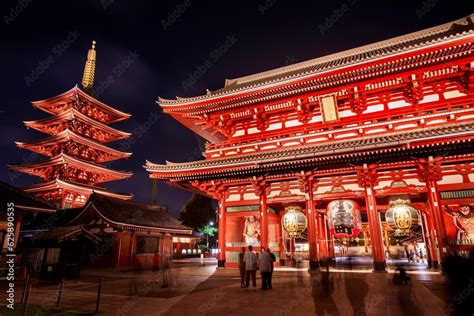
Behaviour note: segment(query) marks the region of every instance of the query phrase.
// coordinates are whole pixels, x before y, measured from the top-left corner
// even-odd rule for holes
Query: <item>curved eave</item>
[[[83,185],[79,183],[73,183],[68,181],[57,179],[48,182],[36,184],[28,187],[23,188],[24,191],[33,193],[34,192],[41,192],[46,190],[59,189],[59,188],[66,189],[73,191],[78,191],[85,194],[89,194],[96,193],[120,199],[127,200],[133,198],[134,194],[123,194],[106,191],[106,190],[98,187]]]
[[[471,142],[474,136],[474,131],[453,133],[448,135],[439,135],[413,139],[408,141],[405,139],[376,143],[369,145],[364,145],[360,148],[354,147],[338,148],[330,150],[319,151],[317,146],[310,146],[306,148],[306,152],[296,154],[291,152],[291,149],[262,153],[260,158],[257,153],[251,156],[255,159],[244,161],[238,161],[238,156],[232,159],[228,158],[216,159],[206,165],[207,160],[191,163],[175,163],[157,164],[147,161],[144,167],[150,174],[151,178],[172,179],[185,179],[206,175],[219,176],[225,174],[242,174],[266,168],[291,167],[291,166],[302,162],[314,162],[341,159],[346,159],[351,157],[364,156],[372,154],[381,154],[404,151],[422,148],[437,147],[457,143]],[[273,155],[273,157],[264,158],[263,155]]]
[[[35,163],[29,164],[15,165],[11,164],[7,166],[10,168],[22,172],[33,175],[39,175],[35,173],[27,172],[26,170],[34,169],[39,168],[47,168],[52,166],[66,164],[79,168],[86,170],[90,170],[93,172],[114,176],[116,180],[130,178],[133,174],[132,172],[118,171],[114,170],[95,164],[78,159],[67,155],[63,153],[58,155]]]
[[[107,222],[115,226],[122,226],[129,229],[134,230],[148,230],[161,233],[170,233],[183,234],[187,234],[191,235],[192,234],[192,230],[175,228],[170,228],[150,226],[137,225],[120,222],[113,220],[102,214],[94,205],[91,201],[89,205],[92,205],[95,210],[100,217]]]
[[[52,209],[36,207],[19,205],[15,205],[15,207],[26,212],[51,213],[55,213],[56,211],[56,209]]]
[[[129,137],[132,133],[121,131],[97,121],[78,111],[75,109],[71,108],[66,111],[62,113],[46,118],[40,120],[24,121],[25,126],[41,131],[37,126],[47,126],[52,123],[69,120],[76,117],[81,121],[98,128],[99,129],[108,133],[118,135],[110,141],[112,141]]]
[[[218,132],[214,133],[212,133],[216,131],[211,130],[207,130],[195,124],[193,120],[187,117],[184,117],[180,115],[176,115],[175,113],[170,113],[171,116],[181,124],[211,143],[216,143],[227,139],[228,138]]]
[[[39,146],[43,146],[53,144],[58,142],[65,141],[70,139],[75,141],[86,146],[89,146],[95,149],[118,157],[115,159],[128,158],[133,154],[130,152],[124,152],[108,147],[97,142],[79,135],[68,129],[66,129],[58,134],[44,139],[28,142],[14,142],[18,147],[30,150],[33,150],[33,147]]]
[[[41,109],[51,114],[56,114],[44,109],[52,103],[57,102],[61,100],[66,99],[76,94],[77,94],[86,99],[100,108],[104,109],[108,112],[118,117],[116,119],[111,121],[108,123],[112,123],[124,120],[132,116],[131,114],[118,110],[96,99],[85,92],[76,85],[71,89],[61,94],[54,97],[42,100],[36,101],[31,102],[33,106]]]
[[[332,68],[330,67],[321,71],[317,71],[305,73],[299,73],[288,76],[266,81],[256,84],[239,86],[238,84],[236,89],[229,89],[212,93],[189,98],[183,98],[177,97],[175,100],[158,97],[158,103],[164,110],[173,111],[184,111],[188,108],[199,108],[208,104],[228,99],[236,99],[241,95],[245,93],[256,93],[267,88],[272,88],[289,84],[300,80],[344,70],[356,67],[362,68],[368,63],[380,62],[386,59],[408,54],[459,41],[473,40],[474,34],[474,29],[468,32],[464,32],[449,36],[441,37],[434,41],[425,41],[414,46],[411,45],[403,50],[395,50],[381,56],[370,57]],[[437,33],[447,32],[446,27],[458,23],[465,22],[466,18],[451,22],[432,28],[390,39],[380,42],[322,57],[310,60],[299,64],[311,65],[338,59],[334,56],[348,55],[351,53],[356,54],[361,48],[372,47],[376,47],[381,44],[397,40],[399,38],[408,38],[417,34],[422,33],[428,36],[430,31],[440,28],[444,28]],[[252,77],[253,76],[257,79],[264,79],[265,76],[259,77],[260,73],[242,78]],[[291,69],[297,70],[294,65],[290,65]],[[263,73],[274,72],[278,70],[277,69]]]

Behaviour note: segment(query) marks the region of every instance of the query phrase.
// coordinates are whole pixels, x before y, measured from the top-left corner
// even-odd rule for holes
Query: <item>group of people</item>
[[[272,278],[274,266],[276,259],[275,255],[269,249],[261,248],[261,252],[258,256],[253,250],[253,246],[249,244],[247,252],[243,246],[241,252],[239,255],[239,265],[241,281],[241,287],[249,289],[250,283],[250,276],[252,279],[252,285],[254,290],[256,290],[256,274],[257,268],[261,272],[262,286],[262,290],[268,290],[272,289]]]
[[[419,262],[423,263],[423,252],[420,248],[418,251],[415,249],[409,249],[411,250],[406,249],[405,251],[408,262]]]

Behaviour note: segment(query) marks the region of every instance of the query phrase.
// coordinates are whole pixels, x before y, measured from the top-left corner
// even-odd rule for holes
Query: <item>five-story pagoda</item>
[[[93,192],[123,199],[130,199],[132,195],[108,192],[105,188],[97,185],[107,182],[127,178],[133,173],[108,169],[105,164],[110,161],[130,157],[131,153],[123,152],[109,147],[103,144],[126,138],[131,134],[113,128],[107,125],[129,118],[130,114],[125,113],[111,107],[95,99],[88,92],[92,89],[94,78],[96,57],[95,40],[88,52],[82,83],[83,90],[77,86],[62,94],[45,100],[32,102],[33,106],[46,112],[53,116],[44,119],[24,122],[26,126],[51,136],[44,139],[28,142],[16,142],[17,146],[48,157],[33,163],[14,165],[8,166],[17,171],[40,177],[42,181],[24,189],[46,200],[54,201],[61,208],[75,207],[82,206]]]

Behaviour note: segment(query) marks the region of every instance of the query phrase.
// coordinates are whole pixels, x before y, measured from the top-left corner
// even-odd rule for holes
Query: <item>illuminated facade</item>
[[[131,134],[111,128],[109,124],[127,119],[130,115],[113,108],[95,99],[88,93],[93,84],[96,57],[95,42],[89,51],[82,84],[84,91],[77,86],[62,94],[46,100],[32,102],[34,107],[53,116],[44,119],[24,122],[26,126],[49,135],[46,139],[28,142],[16,142],[17,146],[46,157],[36,162],[25,164],[8,166],[16,171],[39,177],[43,180],[25,189],[26,192],[30,192],[46,200],[53,201],[59,208],[78,207],[84,205],[88,198],[93,192],[123,199],[131,199],[131,195],[113,193],[98,185],[107,182],[127,178],[131,176],[130,172],[117,171],[106,168],[105,164],[110,161],[130,157],[131,153],[123,152],[109,147],[104,144],[126,138]]]
[[[346,205],[357,205],[360,219],[341,208],[336,229],[352,232],[357,227],[358,236],[347,241],[360,247],[373,258],[374,270],[385,270],[386,254],[393,242],[400,242],[393,228],[385,222],[385,214],[392,199],[402,197],[410,208],[407,212],[396,212],[393,222],[403,228],[409,214],[418,214],[417,225],[407,227],[426,247],[426,256],[431,267],[437,267],[451,251],[462,252],[473,248],[472,225],[474,198],[474,153],[472,141],[474,134],[474,28],[472,16],[414,33],[273,70],[235,79],[227,79],[223,88],[200,96],[170,100],[160,98],[158,102],[165,112],[208,141],[203,161],[159,164],[147,161],[145,167],[151,178],[168,182],[176,186],[216,198],[219,206],[219,266],[237,267],[240,248],[250,243],[269,248],[283,261],[294,241],[282,228],[282,219],[288,206],[300,206],[307,218],[308,255],[310,268],[317,269],[319,264],[334,257],[338,242],[328,225],[328,203],[344,200]]]

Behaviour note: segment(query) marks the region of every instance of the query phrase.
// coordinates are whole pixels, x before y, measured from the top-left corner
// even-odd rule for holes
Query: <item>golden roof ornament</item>
[[[94,81],[95,70],[96,58],[96,52],[95,47],[96,41],[92,41],[92,45],[91,49],[88,50],[87,59],[85,65],[83,77],[82,82],[83,89],[87,91],[91,89],[93,85]]]

